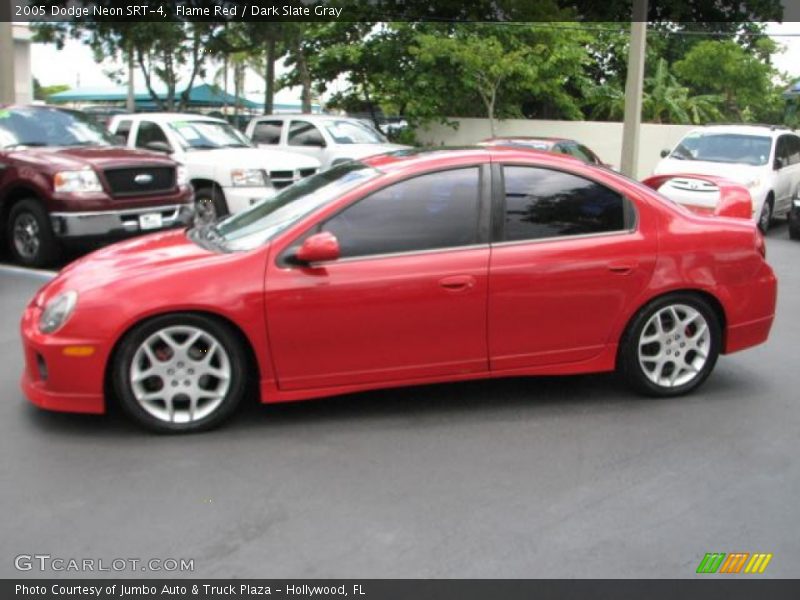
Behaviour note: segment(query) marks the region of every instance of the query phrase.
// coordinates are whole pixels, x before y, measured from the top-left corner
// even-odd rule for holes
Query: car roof
[[[565,141],[575,141],[567,138],[550,136],[498,136],[485,139],[483,142],[491,142],[514,141],[524,142],[528,141],[533,142],[539,141],[540,142],[553,142],[553,143]]]
[[[776,137],[782,134],[790,133],[797,134],[794,131],[784,127],[766,125],[734,124],[722,124],[720,125],[710,125],[693,129],[689,133],[724,133],[742,135],[761,136]]]
[[[477,162],[502,161],[515,161],[530,162],[532,158],[539,164],[543,166],[562,166],[569,167],[579,165],[586,167],[586,163],[574,157],[526,148],[518,148],[503,146],[494,147],[480,146],[453,147],[419,148],[414,149],[397,151],[365,158],[361,162],[385,172],[412,170],[422,167],[462,163],[469,163],[471,159]]]
[[[121,115],[117,115],[114,117],[122,117],[122,120],[132,119],[145,120],[149,120],[161,123],[166,123],[178,121],[193,121],[226,122],[224,119],[203,115],[191,113],[165,112],[148,112],[146,113],[141,113]]]

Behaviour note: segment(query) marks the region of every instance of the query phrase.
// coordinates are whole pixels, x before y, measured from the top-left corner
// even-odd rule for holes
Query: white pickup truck
[[[326,115],[301,114],[303,115],[271,115],[255,117],[250,121],[245,134],[260,148],[274,148],[315,158],[321,162],[323,170],[350,160],[365,158],[367,156],[411,148],[411,147],[391,143],[379,132],[355,118]]]
[[[143,113],[115,116],[108,125],[110,132],[125,140],[125,144],[131,148],[141,148],[166,153],[187,167],[190,180],[195,190],[195,200],[198,217],[204,220],[212,220],[242,211],[251,206],[274,196],[281,189],[320,170],[320,161],[314,158],[278,150],[255,148],[248,139],[224,120],[195,114],[165,113]]]

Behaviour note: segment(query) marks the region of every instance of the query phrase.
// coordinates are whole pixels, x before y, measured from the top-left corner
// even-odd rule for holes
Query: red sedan
[[[230,415],[245,396],[257,395],[264,403],[292,401],[384,387],[509,376],[620,371],[635,390],[665,397],[692,391],[708,377],[720,353],[731,353],[766,341],[774,318],[777,280],[765,259],[764,239],[750,220],[691,213],[650,188],[612,172],[557,155],[505,148],[460,150],[405,151],[342,164],[283,190],[277,197],[212,226],[143,237],[102,249],[68,266],[33,298],[22,319],[26,364],[21,386],[34,404],[52,410],[100,413],[114,400],[139,422],[160,431],[194,431],[214,426]]]

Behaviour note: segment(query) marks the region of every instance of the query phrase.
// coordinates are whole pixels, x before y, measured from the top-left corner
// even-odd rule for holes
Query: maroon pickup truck
[[[116,140],[81,112],[44,106],[0,106],[0,238],[4,236],[14,260],[27,266],[42,267],[56,261],[63,246],[70,244],[103,241],[185,225],[191,221],[193,214],[193,194],[185,168],[162,154],[128,149],[116,145]]]

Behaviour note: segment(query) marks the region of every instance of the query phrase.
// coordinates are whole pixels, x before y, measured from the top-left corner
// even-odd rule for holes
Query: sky
[[[66,84],[73,88],[78,87],[114,87],[114,83],[104,72],[122,69],[123,65],[107,61],[100,65],[95,62],[91,50],[79,41],[69,40],[61,51],[51,44],[33,44],[32,49],[32,72],[42,85]],[[768,23],[766,32],[773,36],[776,41],[784,47],[784,52],[774,57],[774,64],[778,70],[786,72],[795,77],[800,78],[800,22]],[[246,78],[246,93],[257,98],[263,95],[264,85],[263,79],[251,71]],[[275,101],[279,103],[299,103],[299,88],[282,90],[277,93]],[[206,82],[213,82],[214,74],[220,65],[208,64]],[[143,87],[144,83],[137,69],[136,80],[137,87]],[[328,93],[342,87],[342,83],[338,81]],[[283,71],[279,63],[278,74]]]

